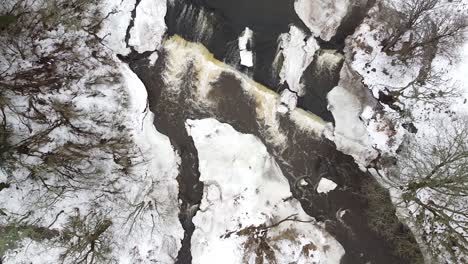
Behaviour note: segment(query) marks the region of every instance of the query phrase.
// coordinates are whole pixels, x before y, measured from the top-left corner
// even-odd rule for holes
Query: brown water
[[[366,214],[369,200],[363,182],[376,184],[372,177],[359,169],[352,158],[337,151],[335,145],[325,138],[318,138],[302,130],[287,116],[279,116],[279,132],[288,136],[286,148],[281,148],[268,142],[264,137],[266,128],[265,124],[256,117],[257,102],[244,92],[239,79],[229,72],[224,72],[212,84],[213,89],[208,95],[208,99],[216,103],[212,106],[192,101],[197,88],[194,81],[198,75],[192,62],[187,62],[184,73],[181,77],[180,93],[175,94],[168,91],[167,84],[161,75],[165,70],[166,56],[162,53],[156,66],[148,68],[143,60],[130,62],[132,68],[147,86],[150,110],[155,113],[155,125],[160,132],[168,136],[181,157],[181,169],[178,179],[180,186],[179,198],[183,201],[180,216],[185,232],[182,249],[180,250],[177,263],[191,263],[190,240],[195,227],[191,221],[193,210],[188,209],[199,204],[202,196],[203,186],[199,179],[197,151],[192,140],[187,134],[184,123],[187,119],[198,119],[212,117],[222,122],[230,124],[239,132],[253,134],[262,140],[279,165],[284,175],[288,178],[293,196],[300,201],[305,211],[311,216],[326,223],[327,229],[343,246],[346,252],[341,262],[346,264],[373,263],[387,264],[402,263],[411,263],[411,261],[395,255],[393,246],[369,228]],[[316,193],[314,187],[324,175],[338,184],[339,188],[326,195]],[[306,174],[305,180],[309,183],[310,188],[302,188],[296,185],[296,178]],[[349,209],[341,222],[336,219],[336,212],[341,209]],[[385,203],[391,203],[389,199]]]
[[[194,42],[200,42],[212,52],[216,58],[235,67],[240,71],[250,74],[254,80],[276,91],[284,88],[279,85],[279,78],[274,73],[273,63],[278,47],[278,38],[280,34],[288,32],[290,25],[294,25],[309,33],[308,29],[296,14],[294,8],[294,0],[174,0],[174,4],[169,4],[165,21],[168,28],[168,35],[178,34],[185,39]],[[306,95],[299,100],[300,107],[309,111],[328,121],[335,121],[327,108],[326,94],[338,84],[341,64],[330,74],[317,74],[313,64],[307,68],[301,81],[307,89]],[[366,15],[369,8],[374,5],[375,0],[357,0],[353,2],[351,11],[343,20],[337,31],[336,35],[328,42],[317,38],[321,48],[332,49],[342,52],[345,45],[345,39],[354,32]],[[254,32],[254,44],[252,48],[255,55],[255,64],[252,70],[239,65],[239,53],[237,42],[239,36],[246,27],[250,27]]]
[[[198,77],[195,65],[187,61],[181,80],[180,93],[176,94],[169,92],[167,83],[163,77],[166,67],[167,58],[163,51],[154,67],[149,67],[146,59],[149,54],[132,54],[122,59],[127,62],[144,83],[147,89],[150,110],[155,114],[155,125],[160,132],[168,136],[181,158],[180,172],[178,178],[180,188],[179,197],[182,203],[179,217],[185,232],[176,264],[191,264],[191,237],[194,230],[192,218],[202,198],[203,183],[199,181],[198,154],[191,137],[187,134],[184,123],[188,119],[215,118],[221,122],[230,124],[239,132],[252,134],[261,139],[272,155],[289,181],[293,196],[300,201],[305,211],[311,216],[326,223],[327,230],[342,244],[346,252],[341,262],[347,264],[371,263],[384,264],[403,264],[412,262],[395,254],[395,246],[369,228],[367,214],[370,199],[364,185],[377,185],[373,178],[359,169],[352,158],[337,151],[333,142],[323,138],[318,138],[303,130],[288,116],[279,116],[278,133],[288,136],[285,149],[273,144],[265,138],[267,125],[256,117],[257,102],[243,90],[239,78],[226,71],[211,83],[212,89],[207,98],[215,104],[208,106],[193,101],[197,87],[194,81]],[[271,63],[277,48],[276,41],[279,34],[287,31],[289,23],[302,24],[292,10],[292,0],[278,2],[267,6],[263,1],[246,1],[176,0],[176,5],[169,8],[166,18],[169,34],[181,34],[188,39],[201,42],[218,58],[232,64],[241,71],[250,72],[234,64],[238,36],[246,25],[259,32],[255,39],[256,67],[253,73],[254,79],[277,90],[277,79],[271,75]],[[311,111],[327,120],[333,120],[326,108],[326,93],[338,83],[340,66],[328,75],[317,74],[316,65],[312,63],[303,76],[309,95],[300,100],[300,106]],[[348,16],[331,42],[321,42],[322,47],[342,49],[345,37],[352,33],[365,15],[372,0],[368,0],[364,9],[354,8],[355,17]],[[323,175],[337,183],[340,187],[328,194],[317,194],[314,187]],[[196,31],[194,20],[207,22],[208,26],[202,32]],[[301,187],[296,182],[300,176],[310,184],[308,188]],[[341,222],[336,218],[337,210],[348,209]],[[407,230],[401,225],[400,232],[406,234]],[[391,204],[388,196],[384,201],[387,205]],[[410,243],[417,243],[409,236]]]

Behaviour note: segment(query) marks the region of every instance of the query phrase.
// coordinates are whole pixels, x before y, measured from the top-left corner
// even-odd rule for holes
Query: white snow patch
[[[200,208],[193,220],[196,228],[192,237],[192,248],[193,264],[215,263],[238,264],[253,260],[250,252],[244,252],[243,246],[248,238],[234,233],[228,237],[224,237],[229,231],[238,231],[247,227],[275,223],[296,213],[299,220],[314,220],[305,214],[300,205],[295,199],[283,200],[291,196],[288,183],[274,160],[259,139],[252,135],[242,134],[236,131],[229,125],[221,123],[214,119],[204,119],[202,120],[187,120],[186,127],[189,134],[193,137],[199,156],[200,180],[204,182],[204,194]],[[291,221],[287,221],[272,229],[268,233],[267,242],[275,252],[278,263],[338,263],[344,253],[342,246],[316,223],[302,223]],[[304,254],[302,248],[312,242],[316,247],[308,255]],[[294,239],[288,239],[283,236],[285,232],[293,235]]]
[[[246,50],[242,50],[241,49],[240,54],[241,62],[240,60],[241,65],[243,65],[247,67],[253,67],[253,55],[252,51]]]
[[[288,89],[286,89],[282,91],[280,97],[280,105],[278,108],[278,112],[283,113],[285,113],[291,111],[295,109],[297,104],[298,98],[297,94],[292,92]]]
[[[452,106],[453,110],[459,113],[468,113],[468,55],[468,42],[466,42],[461,52],[460,60],[461,60],[459,64],[453,72],[453,77],[456,83],[459,84],[461,95],[459,98],[457,98]]]
[[[416,62],[408,62],[408,65],[395,65],[396,60],[394,56],[389,56],[385,53],[380,51],[382,50],[381,41],[376,37],[368,24],[363,23],[356,31],[353,37],[353,41],[350,52],[355,52],[354,59],[350,64],[352,68],[360,74],[363,78],[364,83],[368,85],[373,90],[375,98],[378,98],[378,91],[387,88],[392,89],[401,88],[406,86],[417,77],[421,66]],[[358,43],[365,43],[367,48],[360,48]]]
[[[3,260],[4,260],[6,264],[21,264],[26,263],[43,264],[58,263],[58,261],[63,249],[61,248],[54,247],[45,243],[38,242],[29,238],[27,238],[20,242],[20,245],[16,249],[9,251]],[[34,260],[34,262],[30,261]]]
[[[153,52],[149,57],[148,60],[149,58],[149,62],[152,67],[153,65],[154,67],[155,63],[159,57],[159,54],[157,52]]]
[[[333,190],[337,187],[337,184],[334,182],[326,178],[321,178],[316,190],[317,190],[318,193],[327,193]]]
[[[244,31],[242,33],[238,40],[238,44],[240,52],[241,64],[247,67],[252,67],[253,65],[253,53],[250,48],[249,50],[248,43],[252,44],[253,31],[250,28],[246,27]]]
[[[347,13],[349,5],[350,5],[349,0],[297,0],[294,4],[295,10],[299,17],[315,36],[319,37],[328,42],[335,34],[342,20]]]
[[[133,27],[131,28],[130,33],[129,45],[133,46],[137,52],[142,53],[146,51],[154,51],[160,47],[162,37],[166,30],[166,27],[164,18],[166,14],[167,8],[166,0],[141,0],[136,9],[136,14]]]
[[[253,35],[253,31],[248,27],[246,27],[239,38],[238,42],[239,48],[240,50],[244,50],[248,49],[248,44],[250,40],[251,42]]]

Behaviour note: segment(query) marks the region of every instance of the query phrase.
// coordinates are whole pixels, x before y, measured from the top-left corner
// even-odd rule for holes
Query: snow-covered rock
[[[349,5],[350,5],[349,0],[297,0],[294,4],[295,11],[304,23],[314,35],[328,41],[336,34],[336,31],[345,15],[347,14]]]
[[[333,190],[337,187],[337,184],[334,182],[326,178],[321,178],[317,187],[316,191],[319,193],[327,193]]]
[[[299,96],[303,96],[305,91],[304,92],[303,86],[300,82],[303,73],[313,60],[315,52],[320,48],[314,37],[308,37],[302,30],[295,26],[290,26],[290,31],[287,33],[281,34],[279,38],[279,51],[283,55],[284,59],[279,75],[280,75],[280,83],[286,82],[288,85],[290,90],[296,92]]]
[[[246,50],[242,50],[241,49],[240,54],[241,62],[240,60],[241,65],[243,65],[247,67],[253,67],[253,55],[252,51]]]
[[[365,108],[369,106],[370,101],[365,97],[366,93],[365,89],[355,77],[346,65],[342,69],[340,75],[340,80],[339,85],[329,92],[327,96],[329,109],[332,113],[335,120],[335,126],[331,140],[335,142],[337,149],[346,154],[353,156],[356,161],[361,165],[366,166],[371,161],[378,157],[378,152],[373,148],[374,144],[367,130],[366,124],[362,120],[361,116]]]
[[[253,35],[253,31],[248,27],[246,27],[239,38],[238,42],[239,48],[240,50],[244,50],[248,49],[248,45],[252,40]]]
[[[290,91],[291,90],[286,89],[282,91],[280,97],[280,106],[278,106],[278,112],[282,113],[286,113],[295,109],[297,104],[298,98],[297,94]]]
[[[187,120],[186,127],[189,133],[193,137],[199,156],[200,180],[204,182],[204,193],[200,209],[193,219],[196,228],[192,237],[192,249],[193,263],[199,264],[212,263],[240,264],[254,262],[256,243],[247,228],[253,228],[262,225],[271,225],[289,217],[311,222],[286,221],[275,227],[270,228],[264,239],[274,253],[278,263],[338,263],[344,253],[342,246],[303,211],[298,201],[286,198],[291,197],[288,183],[275,161],[269,154],[260,140],[254,136],[237,132],[230,125],[221,123],[214,119],[205,119],[201,120]],[[244,230],[244,235],[235,232]]]
[[[238,44],[240,53],[240,57],[241,61],[240,60],[241,65],[243,65],[247,67],[253,67],[253,54],[251,45],[252,45],[253,32],[250,28],[246,27],[244,31],[242,33],[238,40]]]
[[[130,33],[129,45],[134,47],[137,52],[142,53],[146,51],[154,51],[159,48],[161,41],[166,29],[164,18],[166,14],[167,8],[166,0],[141,0],[141,1],[136,8],[136,15],[134,21],[134,26],[131,28]]]

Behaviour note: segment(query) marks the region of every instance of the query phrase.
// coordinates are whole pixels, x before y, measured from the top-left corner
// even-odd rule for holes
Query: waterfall
[[[191,41],[204,43],[206,45],[210,43],[214,33],[219,21],[213,13],[208,11],[203,7],[180,0],[172,0],[168,2],[169,15],[173,18],[167,21],[173,32],[176,32],[185,38]]]

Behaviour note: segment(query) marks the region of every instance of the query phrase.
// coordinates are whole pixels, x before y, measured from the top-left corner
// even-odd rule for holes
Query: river
[[[125,59],[147,88],[150,110],[155,113],[155,124],[159,131],[168,136],[181,157],[181,166],[179,178],[180,191],[179,198],[183,201],[180,218],[185,230],[185,237],[177,260],[179,264],[191,264],[190,241],[194,228],[191,219],[202,197],[203,183],[199,181],[198,158],[194,142],[185,130],[185,120],[212,117],[231,125],[239,132],[252,134],[261,139],[269,151],[275,158],[283,173],[289,180],[292,193],[301,203],[305,211],[311,216],[326,223],[326,228],[343,246],[346,252],[341,264],[375,263],[384,264],[411,263],[411,260],[398,256],[394,245],[370,228],[368,214],[370,199],[366,188],[370,185],[380,189],[370,174],[362,171],[351,157],[337,151],[334,143],[324,138],[312,135],[288,115],[277,115],[278,123],[274,132],[285,136],[286,143],[280,147],[269,136],[270,125],[258,119],[258,102],[246,94],[240,76],[249,76],[257,82],[276,91],[280,89],[277,78],[272,75],[272,64],[277,48],[278,35],[287,31],[290,23],[307,30],[293,10],[293,1],[270,0],[242,1],[187,0],[176,2],[168,7],[166,22],[168,26],[168,38],[176,33],[186,40],[202,43],[219,60],[232,65],[240,75],[228,70],[222,72],[211,81],[214,92],[209,94],[209,100],[217,103],[215,109],[195,102],[197,86],[198,71],[201,66],[188,59],[178,73],[180,91],[175,96],[169,86],[174,85],[167,80],[167,64],[171,62],[170,51],[162,51],[155,66],[149,66],[145,57],[133,53]],[[299,107],[309,111],[327,121],[334,121],[327,108],[326,95],[338,82],[341,63],[326,74],[317,74],[317,65],[312,62],[302,77],[309,92],[299,102]],[[232,51],[239,35],[247,25],[256,33],[254,49],[256,58],[256,65],[253,70],[236,65],[236,53]],[[362,9],[355,9],[353,17],[348,14],[334,39],[328,42],[321,41],[321,46],[339,53],[343,50],[345,37],[353,32],[365,15]],[[302,175],[306,175],[305,180],[312,186],[316,186],[324,174],[342,187],[328,194],[318,194],[313,187],[309,189],[298,186],[297,179]],[[336,213],[344,209],[350,210],[339,220]],[[410,232],[401,224],[400,233]],[[416,243],[410,235],[409,243]],[[385,203],[391,203],[387,195]],[[399,222],[393,214],[393,221]]]

